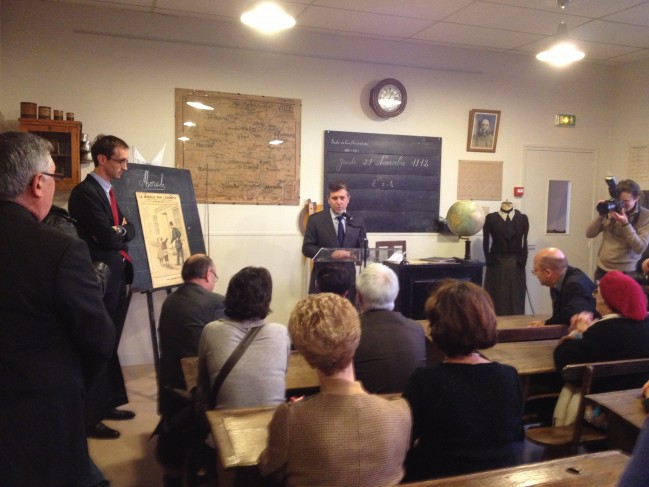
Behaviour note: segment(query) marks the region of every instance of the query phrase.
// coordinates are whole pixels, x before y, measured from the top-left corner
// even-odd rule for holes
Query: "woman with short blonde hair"
[[[337,485],[374,486],[397,485],[403,476],[403,463],[409,442],[411,425],[410,409],[403,399],[389,400],[368,394],[355,379],[352,360],[360,339],[360,322],[356,311],[348,300],[332,293],[309,295],[296,305],[289,320],[288,330],[294,346],[316,370],[320,383],[320,393],[305,399],[278,407],[269,425],[268,446],[260,456],[259,467],[262,474],[288,486],[328,486]]]

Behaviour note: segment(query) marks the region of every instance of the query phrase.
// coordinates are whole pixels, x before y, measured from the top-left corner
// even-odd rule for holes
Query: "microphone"
[[[346,212],[344,212],[340,215],[344,218],[350,223],[352,223],[354,221],[353,217],[352,217]]]

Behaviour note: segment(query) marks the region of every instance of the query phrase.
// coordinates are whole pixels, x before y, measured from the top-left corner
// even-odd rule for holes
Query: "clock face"
[[[386,111],[391,112],[395,111],[401,106],[402,102],[402,93],[400,89],[396,86],[392,84],[384,85],[379,91],[378,96],[378,103],[381,108]]]
[[[386,118],[394,117],[402,113],[405,108],[407,100],[407,96],[405,88],[402,83],[395,79],[384,79],[375,85],[372,89],[370,95],[370,107],[379,117]]]

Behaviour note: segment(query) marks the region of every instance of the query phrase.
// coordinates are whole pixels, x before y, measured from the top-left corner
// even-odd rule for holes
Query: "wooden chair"
[[[540,340],[544,340],[559,339],[568,333],[568,327],[565,325],[544,325],[546,326],[532,327],[527,327],[507,328],[497,329],[498,339],[498,343],[511,342],[518,342]]]
[[[562,371],[562,377],[564,381],[579,384],[581,396],[578,405],[576,421],[572,425],[530,428],[526,430],[525,435],[528,440],[538,445],[546,447],[546,455],[550,449],[554,456],[567,456],[576,455],[581,445],[603,442],[607,437],[606,432],[584,424],[585,396],[590,393],[593,379],[597,378],[649,373],[649,359],[627,360],[568,365]]]
[[[406,240],[393,240],[391,241],[375,241],[376,257],[377,261],[384,260],[380,258],[380,249],[387,249],[387,258],[389,258],[398,250],[400,250],[405,259],[406,251]]]

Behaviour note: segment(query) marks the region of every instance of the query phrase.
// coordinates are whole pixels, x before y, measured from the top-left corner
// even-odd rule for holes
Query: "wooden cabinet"
[[[80,160],[80,146],[81,122],[77,121],[69,121],[34,119],[19,118],[19,127],[21,131],[33,133],[42,137],[50,141],[53,147],[52,157],[56,167],[56,171],[65,175],[65,179],[56,185],[58,189],[70,189],[80,182],[81,177]]]

